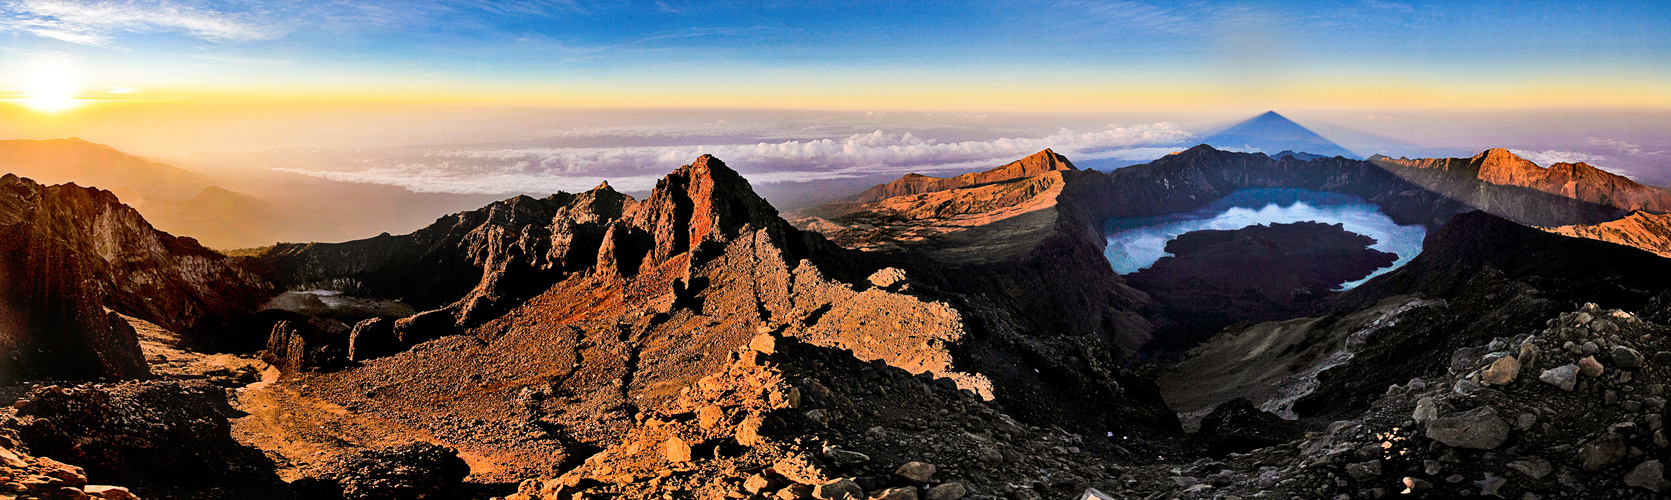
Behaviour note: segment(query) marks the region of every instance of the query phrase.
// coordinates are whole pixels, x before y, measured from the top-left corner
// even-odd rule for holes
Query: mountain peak
[[[1202,141],[1219,149],[1248,150],[1270,153],[1287,150],[1299,153],[1308,153],[1325,157],[1341,156],[1358,159],[1357,155],[1274,111],[1269,111],[1225,129],[1206,138]]]

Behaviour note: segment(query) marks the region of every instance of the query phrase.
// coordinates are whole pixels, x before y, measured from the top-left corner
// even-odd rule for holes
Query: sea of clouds
[[[561,145],[505,144],[314,151],[314,160],[276,170],[340,181],[398,186],[419,193],[483,194],[573,192],[588,189],[604,181],[623,191],[649,190],[660,177],[706,153],[716,156],[757,184],[804,182],[911,173],[952,174],[991,168],[1049,148],[1076,161],[1097,160],[1142,163],[1180,149],[1196,136],[1167,122],[1136,125],[1110,125],[1100,129],[1077,131],[1064,128],[1051,133],[956,140],[936,139],[914,130],[882,130],[823,137],[776,138],[750,141],[752,137],[776,135],[767,130],[743,128],[749,134],[725,136],[684,128],[649,131],[642,129],[577,129],[544,134]],[[665,144],[689,137],[712,140],[714,144]],[[728,127],[723,133],[734,134],[738,127]]]

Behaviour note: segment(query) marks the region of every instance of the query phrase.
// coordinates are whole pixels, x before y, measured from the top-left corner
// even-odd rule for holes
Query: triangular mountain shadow
[[[1362,157],[1273,111],[1268,112],[1232,126],[1205,138],[1202,142],[1220,149],[1257,151],[1269,154],[1284,151],[1308,153],[1325,157],[1341,156],[1360,160]]]

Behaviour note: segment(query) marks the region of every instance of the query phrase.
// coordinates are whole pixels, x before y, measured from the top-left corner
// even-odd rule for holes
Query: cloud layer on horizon
[[[311,168],[286,167],[278,170],[345,182],[393,185],[418,193],[487,194],[573,192],[588,189],[606,180],[618,189],[632,191],[649,190],[664,173],[686,164],[701,154],[713,154],[757,184],[810,181],[884,175],[970,171],[993,167],[1048,148],[1076,160],[1146,161],[1176,150],[1195,136],[1167,122],[1080,132],[1063,129],[1042,137],[1006,137],[987,140],[937,141],[910,132],[890,133],[881,130],[839,138],[803,139],[745,144],[609,147],[441,148],[403,148],[396,150],[347,150],[336,153],[340,157]]]

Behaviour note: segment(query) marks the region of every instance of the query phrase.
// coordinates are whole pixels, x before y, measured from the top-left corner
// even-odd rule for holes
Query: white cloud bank
[[[1064,129],[1043,137],[944,142],[926,139],[908,132],[895,134],[882,131],[832,138],[708,146],[680,146],[475,149],[461,148],[404,150],[400,152],[362,150],[322,168],[285,168],[279,170],[347,182],[394,185],[416,192],[485,194],[571,192],[589,189],[605,179],[619,190],[647,190],[667,172],[686,164],[702,154],[712,154],[756,183],[799,182],[913,172],[926,173],[976,170],[993,167],[1048,148],[1076,160],[1109,159],[1143,162],[1176,150],[1194,135],[1168,123],[1128,126],[1110,126],[1102,130],[1076,132]]]

